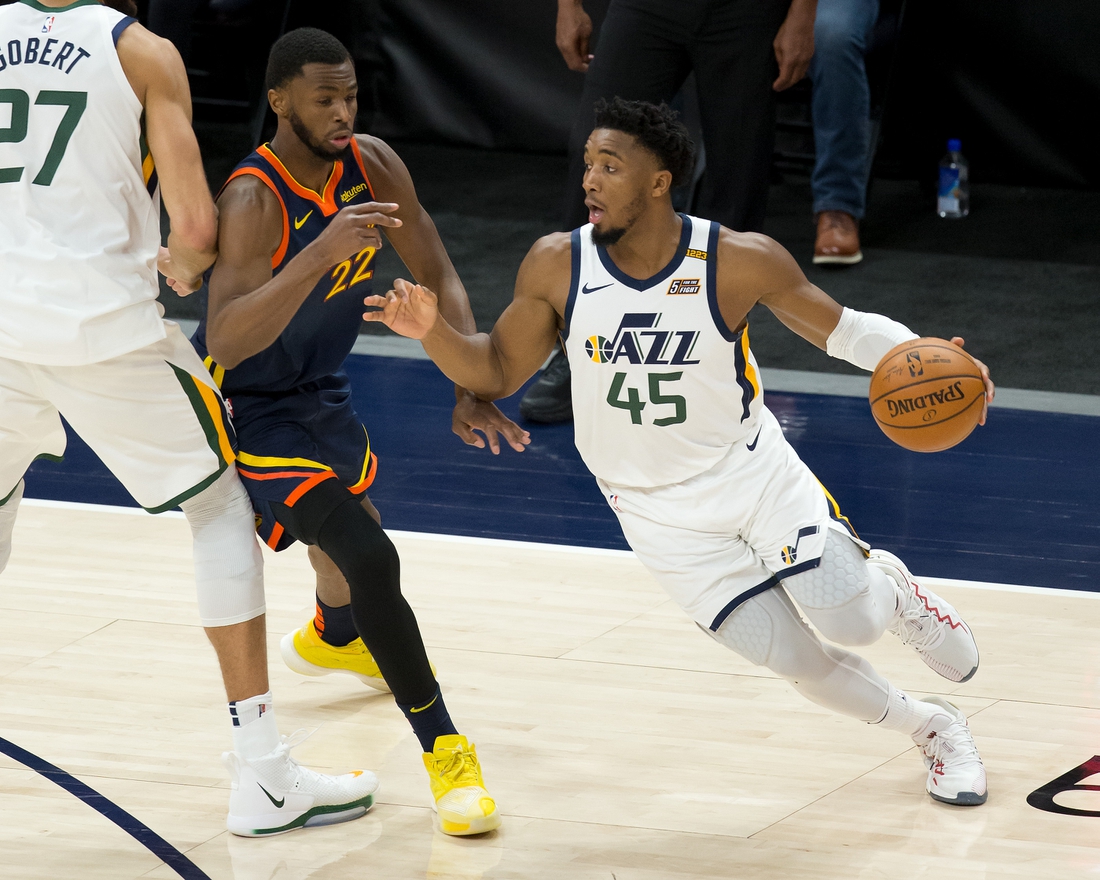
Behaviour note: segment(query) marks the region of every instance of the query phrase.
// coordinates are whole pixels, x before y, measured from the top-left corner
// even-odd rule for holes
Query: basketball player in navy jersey
[[[283,640],[283,656],[294,670],[315,676],[341,670],[393,695],[420,740],[443,832],[472,835],[498,827],[500,820],[494,801],[485,790],[475,749],[452,723],[424,647],[415,616],[400,591],[398,556],[366,494],[378,467],[367,433],[354,409],[343,364],[359,334],[362,298],[369,292],[383,230],[415,277],[440,289],[440,307],[453,325],[471,333],[476,330],[465,291],[399,157],[381,140],[353,133],[357,86],[353,64],[342,43],[321,30],[303,28],[286,34],[272,48],[267,73],[270,103],[278,118],[277,135],[238,165],[219,196],[219,256],[210,277],[208,312],[192,340],[232,408],[239,448],[238,469],[255,508],[260,538],[277,552],[297,540],[307,544],[318,582],[316,619]],[[491,405],[460,389],[453,426],[468,444],[485,445],[472,429],[483,430],[495,452],[498,432],[516,449],[522,449],[528,435]]]
[[[964,806],[986,802],[986,775],[963,713],[942,698],[915,699],[889,684],[860,656],[819,639],[801,618],[800,610],[829,641],[848,646],[871,644],[888,629],[910,645],[930,667],[953,682],[967,681],[978,669],[978,653],[972,633],[952,606],[914,581],[900,559],[862,543],[834,501],[788,444],[776,419],[763,404],[759,372],[749,347],[747,314],[757,302],[766,305],[790,328],[830,354],[872,371],[886,351],[916,334],[886,317],[845,309],[809,282],[785,249],[763,235],[738,233],[673,211],[669,188],[690,177],[695,148],[669,108],[617,99],[597,106],[597,125],[585,147],[588,226],[538,240],[520,268],[513,300],[489,335],[463,336],[441,315],[432,292],[399,280],[386,297],[368,296],[366,304],[383,310],[365,314],[423,342],[426,351],[450,378],[490,400],[512,394],[537,370],[561,333],[571,366],[577,448],[595,476],[637,556],[702,629],[749,660],[772,670],[810,700],[836,711],[911,736],[925,761],[927,792],[937,800]],[[987,389],[982,412],[994,393],[987,369],[980,365]]]

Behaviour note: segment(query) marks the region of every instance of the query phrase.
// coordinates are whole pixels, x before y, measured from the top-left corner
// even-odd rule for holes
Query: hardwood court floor
[[[935,803],[923,792],[924,769],[908,739],[823,711],[699,633],[629,554],[397,533],[405,581],[455,720],[478,746],[489,787],[504,813],[503,829],[479,839],[451,839],[435,830],[417,743],[390,698],[345,677],[299,678],[278,657],[278,637],[306,620],[312,605],[311,571],[300,547],[267,559],[270,663],[280,729],[319,728],[294,754],[316,770],[375,769],[383,783],[378,804],[363,820],[261,840],[236,839],[223,830],[229,782],[218,756],[231,742],[220,682],[194,606],[188,528],[180,518],[28,501],[20,512],[12,561],[0,580],[0,736],[69,772],[151,827],[215,880],[369,877],[477,880],[685,880],[689,878],[1074,878],[1100,873],[1100,819],[1046,813],[1026,805],[1026,795],[1100,752],[1100,598],[1094,595],[937,586],[966,616],[978,636],[983,665],[973,682],[952,687],[889,636],[863,652],[894,682],[916,694],[949,693],[968,714],[989,773],[991,797],[983,808],[959,809]],[[0,756],[0,877],[169,878],[178,874],[87,805],[11,758]],[[1100,792],[1069,792],[1059,803],[1100,811]]]

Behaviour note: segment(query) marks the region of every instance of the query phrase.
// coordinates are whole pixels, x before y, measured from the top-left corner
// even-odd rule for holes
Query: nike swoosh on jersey
[[[285,801],[285,796],[277,801],[261,784],[257,783],[257,784],[276,808],[283,808]]]
[[[606,288],[612,286],[613,282],[598,287],[594,287],[590,288],[586,282],[582,287],[582,294],[589,294]]]
[[[313,209],[300,219],[295,218],[294,222],[295,230],[300,230],[301,228],[313,213]]]
[[[762,429],[757,431],[758,432],[752,443],[747,445],[747,450],[751,452],[755,450]]]

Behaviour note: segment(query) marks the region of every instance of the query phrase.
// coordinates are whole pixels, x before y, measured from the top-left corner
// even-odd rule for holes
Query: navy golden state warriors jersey
[[[192,341],[225,396],[251,391],[270,392],[286,391],[336,373],[356,342],[362,319],[364,297],[370,294],[376,248],[369,247],[326,270],[275,343],[231,369],[222,368],[210,359],[205,343],[206,322],[203,318]],[[353,137],[343,157],[336,162],[321,194],[300,185],[266,144],[260,147],[237,166],[228,181],[247,174],[257,177],[272,190],[281,204],[283,228],[280,246],[272,258],[273,275],[277,275],[288,262],[323,232],[342,207],[372,201],[374,197],[358,145]]]

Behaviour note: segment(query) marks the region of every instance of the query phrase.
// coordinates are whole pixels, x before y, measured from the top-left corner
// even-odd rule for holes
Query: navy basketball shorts
[[[261,540],[277,552],[296,542],[276,519],[272,505],[277,502],[291,507],[311,489],[327,479],[338,479],[356,498],[364,495],[376,476],[377,459],[371,451],[369,438],[352,405],[350,386],[345,375],[335,375],[285,393],[234,393],[230,400],[238,441],[237,468],[256,512],[256,528]]]

